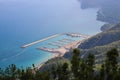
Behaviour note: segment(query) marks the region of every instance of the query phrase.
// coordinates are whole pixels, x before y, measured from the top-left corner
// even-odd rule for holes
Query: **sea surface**
[[[49,40],[34,45],[24,49],[21,48],[22,45],[38,40],[45,38],[54,34],[68,32],[73,32],[91,35],[93,35],[99,32],[100,32],[100,27],[105,23],[100,22],[96,20],[96,13],[98,9],[91,9],[83,10],[80,8],[80,4],[79,0],[0,0],[0,67],[4,67],[3,68],[13,63],[20,67],[27,67],[32,65],[33,64],[37,65],[51,58],[53,55],[54,54],[35,49],[42,46],[43,47],[57,48],[54,46],[48,45],[49,42],[54,42],[60,40],[64,38],[67,38],[75,40],[83,39],[81,38],[74,38],[63,35],[64,36],[59,36]]]

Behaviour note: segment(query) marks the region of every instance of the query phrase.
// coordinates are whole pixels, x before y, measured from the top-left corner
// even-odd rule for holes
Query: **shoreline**
[[[46,61],[44,62],[43,62],[39,64],[34,68],[37,70],[38,70],[44,65]],[[57,58],[55,57],[60,57],[59,54],[56,54],[52,53],[55,54],[49,59]],[[48,58],[47,62],[49,60]]]
[[[75,41],[69,44],[67,44],[57,49],[55,49],[52,51],[48,51],[46,52],[50,52],[55,55],[51,56],[53,57],[49,59],[52,59],[57,57],[61,57],[64,56],[65,53],[74,48],[77,48],[78,46],[82,41],[82,40],[78,41]],[[36,70],[38,70],[44,65],[46,61],[42,63],[37,65],[36,68]],[[42,49],[37,48],[40,50]],[[49,60],[48,58],[47,62]]]

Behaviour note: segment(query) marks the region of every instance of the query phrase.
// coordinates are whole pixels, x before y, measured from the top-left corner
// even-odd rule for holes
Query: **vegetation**
[[[118,24],[117,24],[113,27],[108,30],[95,35],[96,36],[93,36],[87,39],[82,43],[79,45],[79,48],[82,49],[88,49],[93,48],[97,46],[102,46],[107,45],[113,42],[120,40],[120,23]]]
[[[57,58],[53,58],[44,63],[40,69],[41,73],[43,71],[47,71],[45,70],[50,71],[52,69],[50,68],[53,68],[53,65],[56,69],[58,65],[64,65],[62,64],[67,63],[70,70],[71,65],[70,61],[67,59],[63,57],[55,57]]]
[[[79,57],[80,53],[79,49],[74,49],[73,51],[73,55],[71,61],[71,68],[69,68],[69,64],[65,62],[62,64],[58,64],[57,66],[53,66],[52,65],[51,70],[42,71],[36,70],[34,65],[33,63],[33,68],[20,69],[18,68],[13,64],[9,66],[5,69],[1,69],[0,67],[0,80],[120,80],[120,66],[118,64],[118,57],[119,55],[117,49],[114,48],[112,49],[106,53],[106,56],[105,61],[101,66],[100,70],[97,70],[95,66],[95,56],[92,54],[90,52],[87,58],[88,59],[83,59]]]

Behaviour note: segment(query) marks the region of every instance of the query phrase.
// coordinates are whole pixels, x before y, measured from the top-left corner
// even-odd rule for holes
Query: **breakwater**
[[[63,34],[56,34],[54,35],[53,35],[49,37],[36,41],[25,45],[21,46],[21,48],[26,48],[33,45],[47,40],[61,35]]]

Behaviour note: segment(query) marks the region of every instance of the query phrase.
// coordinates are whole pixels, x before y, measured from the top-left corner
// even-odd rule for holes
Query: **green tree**
[[[87,72],[87,65],[85,60],[81,60],[80,67],[80,72],[79,79],[81,80],[85,80],[87,75],[86,76]]]
[[[113,80],[120,80],[120,67],[118,70],[114,75]]]
[[[55,80],[57,78],[57,74],[56,69],[53,65],[51,69],[51,73],[53,80]]]
[[[45,71],[41,72],[40,71],[36,71],[35,76],[35,78],[31,80],[50,80],[50,75],[49,71]]]
[[[88,56],[87,61],[87,74],[86,79],[89,80],[94,80],[94,68],[95,60],[95,56],[94,55],[90,53]]]
[[[62,75],[62,80],[69,80],[69,72],[68,67],[68,63],[64,63],[62,67],[62,73],[63,77]]]
[[[21,80],[34,80],[34,75],[32,71],[34,71],[29,67],[25,70],[27,71],[23,70],[22,69],[22,73]]]
[[[118,63],[117,59],[119,55],[117,49],[113,48],[115,49],[110,49],[112,50],[108,51],[106,57],[107,55],[107,57],[105,61],[105,65],[106,69],[105,67],[106,75],[106,79],[109,80],[113,80],[113,77],[114,75],[117,71],[118,67]]]
[[[56,72],[57,70],[57,74],[58,80],[62,80],[62,70],[61,65],[58,65]]]
[[[5,78],[8,79],[15,80],[17,77],[17,70],[16,65],[12,64],[13,65],[8,65],[10,66],[6,68],[5,71]]]
[[[4,71],[1,67],[0,70],[0,80],[4,80],[5,74],[4,76]]]
[[[100,79],[101,80],[105,80],[105,65],[103,63],[101,66],[100,73],[100,77],[99,75]]]
[[[79,58],[80,53],[79,49],[74,49],[73,52],[73,54],[71,62],[72,66],[71,67],[73,74],[76,79],[79,78],[80,74],[79,76],[80,70],[79,71],[80,67],[80,56]]]

